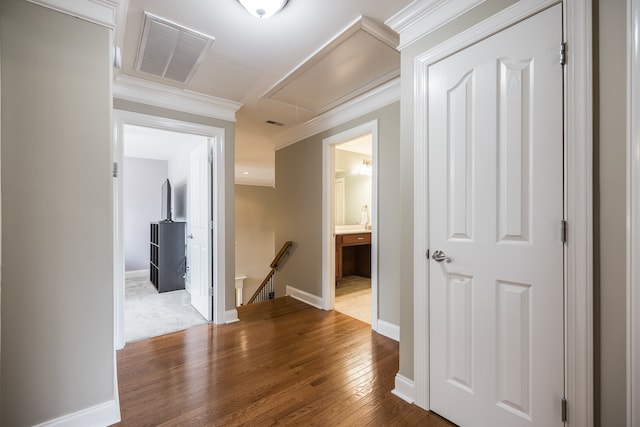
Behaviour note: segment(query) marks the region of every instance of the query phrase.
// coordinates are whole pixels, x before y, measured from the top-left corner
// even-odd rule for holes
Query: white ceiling
[[[133,157],[158,160],[169,160],[176,155],[178,151],[186,150],[191,151],[198,145],[206,141],[206,137],[195,135],[130,125],[124,125],[124,140],[123,149],[125,157]]]
[[[235,0],[129,0],[122,3],[126,24],[118,23],[117,41],[122,51],[122,66],[120,73],[178,88],[241,103],[243,107],[236,114],[236,176],[253,178],[259,181],[273,181],[274,146],[271,140],[294,126],[307,122],[318,114],[327,100],[319,100],[312,109],[301,108],[299,102],[280,102],[263,96],[304,64],[314,61],[314,54],[330,44],[362,17],[384,31],[391,32],[383,23],[394,14],[410,4],[413,0],[290,0],[282,11],[269,19],[261,20],[251,15]],[[190,80],[185,84],[135,71],[135,61],[140,43],[145,11],[198,32],[213,36],[215,40],[205,54]],[[353,96],[354,88],[369,88],[399,74],[399,55],[386,45],[379,50],[367,37],[368,48],[353,52],[335,49],[341,59],[335,66],[336,73],[311,73],[316,79],[299,80],[306,86],[289,91],[287,100],[299,93],[301,97],[306,94],[305,101],[311,101],[325,89],[342,102]],[[285,124],[280,126],[266,124],[267,119]],[[347,63],[359,64],[360,68],[340,66]],[[380,68],[377,74],[368,70]],[[327,61],[317,61],[323,63],[326,72]]]
[[[372,134],[366,134],[335,146],[339,150],[347,151],[365,155],[371,157],[372,155]]]

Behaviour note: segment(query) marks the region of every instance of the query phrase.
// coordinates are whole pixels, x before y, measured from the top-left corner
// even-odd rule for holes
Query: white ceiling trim
[[[121,74],[113,83],[113,96],[117,99],[132,101],[213,118],[234,122],[236,121],[235,114],[242,104],[240,103],[202,94],[195,92],[176,88]]]
[[[317,113],[320,114],[329,111],[337,106],[346,102],[349,100],[354,98],[359,95],[366,93],[382,84],[400,76],[400,68],[398,67],[390,72],[385,74],[370,82],[353,92],[349,93],[344,96],[339,98],[333,102],[321,108]]]
[[[419,39],[441,27],[452,20],[484,2],[486,0],[416,0],[393,16],[386,20],[385,24],[395,31],[400,35],[400,43],[397,49],[402,50]]]
[[[117,10],[120,0],[26,0],[32,3],[72,16],[113,29],[116,25],[117,15]]]
[[[399,41],[398,35],[394,32],[361,15],[340,32],[291,71],[284,77],[259,97],[286,103],[287,102],[277,99],[279,92],[284,90],[290,84],[303,77],[321,62],[331,56],[339,46],[347,43],[361,31],[371,36],[392,49],[396,49]],[[314,111],[315,114],[320,114],[329,110],[346,101],[364,93],[375,87],[400,75],[400,69],[396,68],[350,93]]]
[[[324,131],[362,116],[392,103],[400,100],[400,78],[397,78],[368,92],[331,110],[287,131],[273,139],[274,146],[276,151],[286,147],[318,133]]]

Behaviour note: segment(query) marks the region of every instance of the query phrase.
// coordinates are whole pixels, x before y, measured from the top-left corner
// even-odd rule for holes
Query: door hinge
[[[562,220],[561,222],[560,229],[560,238],[562,243],[566,243],[567,241],[567,232],[568,234],[567,227],[567,222],[566,220]]]
[[[212,230],[214,229],[214,224],[213,220],[210,220],[208,226],[209,229]]]
[[[112,176],[115,178],[119,177],[118,176],[119,171],[118,164],[117,162],[113,162]]]
[[[561,405],[561,414],[562,422],[567,422],[568,417],[567,416],[567,402],[566,398],[562,398]]]
[[[213,297],[214,295],[214,287],[210,287],[209,290],[208,295],[209,297]]]
[[[208,154],[208,163],[211,164],[213,163],[213,155],[210,151]]]
[[[566,64],[567,58],[567,43],[563,41],[560,45],[559,53],[560,65],[564,66]]]

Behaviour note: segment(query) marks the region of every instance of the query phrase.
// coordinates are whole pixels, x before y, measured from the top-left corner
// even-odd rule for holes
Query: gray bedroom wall
[[[113,220],[111,162],[111,57],[112,45],[111,30],[22,0],[3,0],[0,4],[0,35],[2,102],[2,260],[0,426],[32,426],[103,404],[115,404],[113,274]]]
[[[149,270],[149,257],[150,223],[161,220],[161,186],[168,176],[168,162],[163,160],[145,159],[125,156],[122,176],[123,182],[123,214],[125,262],[125,271]]]

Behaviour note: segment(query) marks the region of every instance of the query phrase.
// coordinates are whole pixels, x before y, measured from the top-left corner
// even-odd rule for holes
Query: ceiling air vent
[[[149,13],[145,12],[143,29],[135,65],[136,70],[142,72],[184,83],[190,80],[205,53],[213,43],[215,39],[212,37],[163,19]]]
[[[279,122],[272,120],[267,120],[264,122],[271,125],[280,126],[284,126],[284,123]]]

